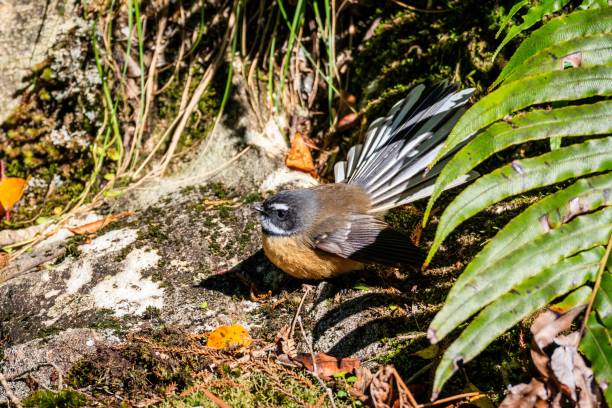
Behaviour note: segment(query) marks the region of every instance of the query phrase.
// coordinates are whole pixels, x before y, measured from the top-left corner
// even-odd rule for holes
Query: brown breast
[[[263,240],[263,245],[264,251],[268,258],[278,267],[290,275],[299,279],[324,279],[336,276],[354,270],[362,269],[364,265],[359,262],[341,258],[337,256],[313,249],[306,244],[293,237],[277,237],[264,235]]]

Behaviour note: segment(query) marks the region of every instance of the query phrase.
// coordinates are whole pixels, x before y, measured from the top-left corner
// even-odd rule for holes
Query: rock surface
[[[23,79],[30,73],[31,68],[45,59],[48,51],[62,36],[78,24],[78,20],[75,14],[76,1],[72,0],[2,0],[0,4],[0,124],[4,121],[18,105],[19,101],[16,92],[28,85]]]
[[[185,187],[181,182],[196,174],[205,174],[233,157],[240,150],[237,139],[222,127],[202,156],[189,163],[180,174],[159,181],[115,204],[114,213],[130,207],[135,214],[105,227],[89,241],[64,229],[32,252],[53,252],[55,248],[64,247],[67,253],[62,259],[42,265],[0,285],[0,338],[4,339],[5,357],[0,366],[7,376],[14,376],[37,367],[31,375],[44,385],[52,383],[53,363],[63,370],[90,351],[91,340],[103,344],[120,341],[130,332],[151,325],[178,326],[192,332],[207,332],[220,325],[238,323],[247,328],[252,337],[271,342],[280,328],[290,323],[302,295],[301,283],[284,274],[267,261],[261,250],[258,221],[250,205],[262,198],[261,187],[311,184],[301,175],[294,179],[276,168],[279,163],[253,148],[240,158],[238,164],[209,182]],[[306,300],[302,314],[315,349],[339,356],[357,356],[365,360],[388,349],[384,339],[400,335],[405,338],[422,337],[416,326],[429,309],[422,305],[428,291],[417,293],[414,288],[405,293],[380,287],[379,271],[372,269],[319,286]],[[21,381],[17,392],[23,396],[31,390]],[[306,342],[300,339],[299,346],[306,350]],[[71,352],[56,351],[69,346]]]

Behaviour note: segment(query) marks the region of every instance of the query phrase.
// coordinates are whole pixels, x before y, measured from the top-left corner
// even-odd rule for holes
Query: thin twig
[[[155,94],[157,66],[157,61],[164,48],[162,45],[162,41],[167,21],[167,7],[164,7],[161,17],[158,24],[156,39],[154,51],[150,63],[145,88],[145,94],[140,96],[144,101],[144,107],[142,115],[138,118],[129,152],[122,164],[122,170],[128,167],[130,162],[134,165],[138,158],[138,150],[144,131],[151,106]]]
[[[606,267],[610,254],[612,250],[612,232],[611,232],[605,252],[603,258],[601,259],[595,282],[585,313],[580,332],[580,336],[582,337],[586,328],[587,322],[590,314],[598,291],[600,287],[604,271]]]
[[[399,390],[404,393],[404,394],[408,400],[412,407],[416,407],[419,405],[412,394],[412,393],[408,387],[404,382],[399,374],[395,368],[393,368],[394,373],[396,378],[395,378]]]
[[[293,336],[298,317],[299,317],[301,309],[306,298],[312,288],[310,285],[303,285],[304,293],[301,299],[290,326],[290,331],[288,337],[289,339],[293,338]]]
[[[202,392],[219,408],[230,408],[230,406],[218,397],[213,394],[208,390],[203,388]]]
[[[432,362],[431,362],[426,365],[420,369],[414,374],[406,380],[406,383],[410,384],[416,380],[419,377],[425,373],[432,367],[434,363]]]
[[[21,400],[14,394],[12,389],[8,383],[4,375],[0,371],[0,384],[4,389],[7,397],[11,402],[14,405],[18,408],[22,408]]]
[[[463,399],[471,397],[481,396],[485,396],[486,395],[478,391],[474,392],[471,392],[460,394],[453,396],[437,400],[433,402],[417,405],[417,408],[422,408],[434,406],[461,399]]]
[[[313,366],[313,370],[312,374],[323,388],[327,394],[328,397],[333,408],[337,408],[331,391],[322,380],[317,373],[317,365],[314,351],[312,345],[308,340],[306,336],[302,321],[299,316],[297,319],[298,324],[299,324],[302,335],[309,349],[311,356]]]

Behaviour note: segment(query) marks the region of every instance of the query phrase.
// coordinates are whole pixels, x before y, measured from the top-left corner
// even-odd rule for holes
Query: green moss
[[[250,204],[262,201],[264,199],[263,198],[259,192],[251,192],[244,196],[242,200],[244,204]]]
[[[150,242],[158,244],[162,244],[169,239],[168,235],[164,230],[162,224],[154,222],[150,222],[152,223],[147,224],[145,228],[140,228],[138,234],[138,240],[146,240]]]
[[[193,383],[193,374],[206,368],[209,361],[204,357],[200,358],[196,355],[181,353],[174,353],[170,355],[159,353],[151,344],[135,341],[126,343],[122,348],[109,348],[99,349],[94,357],[81,360],[70,369],[67,375],[67,383],[76,388],[98,385],[93,391],[96,396],[103,386],[125,397],[137,398],[150,395],[150,392],[163,393],[170,384],[174,384],[182,390]],[[163,328],[139,333],[142,337],[149,338],[151,342],[160,347],[186,347],[191,345],[183,332],[177,329]]]
[[[64,329],[65,328],[56,325],[52,325],[52,326],[42,328],[37,332],[36,337],[41,338],[45,338],[59,333],[63,331]]]
[[[219,182],[215,182],[208,184],[207,188],[217,197],[221,199],[229,197],[232,192],[230,189],[226,188],[226,187],[223,183]]]
[[[513,2],[509,0],[493,1],[489,2],[450,0],[443,6],[450,11],[443,13],[419,13],[403,9],[393,13],[394,7],[384,7],[371,14],[370,21],[381,18],[373,35],[354,57],[351,91],[358,96],[369,122],[384,113],[413,86],[418,83],[432,84],[442,81],[459,81],[463,87],[475,87],[478,93],[483,92],[499,72],[499,66],[492,63],[491,56],[498,42],[495,35],[504,13]],[[352,139],[360,135],[363,129],[355,131]],[[503,61],[503,54],[496,61]]]
[[[232,214],[232,212],[230,208],[224,205],[222,205],[218,207],[217,206],[219,217],[223,220],[230,218]]]
[[[23,407],[50,408],[68,408],[85,406],[87,403],[85,396],[73,390],[65,389],[57,392],[55,392],[48,390],[38,390],[33,393],[22,401]]]
[[[212,386],[207,388],[214,395],[226,402],[229,406],[240,407],[272,406],[283,407],[302,407],[308,404],[315,404],[319,399],[323,391],[317,387],[307,387],[298,379],[303,378],[308,381],[304,374],[296,374],[295,378],[286,375],[281,378],[271,378],[266,373],[254,372],[242,374],[238,371],[228,373],[229,377],[235,386],[216,387]],[[171,399],[161,404],[160,407],[187,407],[200,406],[213,408],[218,407],[202,392],[196,392],[184,398]],[[347,406],[341,402],[338,406]]]
[[[133,249],[134,248],[130,245],[127,246],[118,251],[114,259],[115,259],[116,262],[120,262],[124,260],[127,256]]]
[[[385,217],[385,221],[394,228],[404,232],[409,233],[414,230],[414,227],[419,224],[422,218],[422,214],[413,206],[407,205],[393,210],[388,213]]]
[[[7,165],[7,176],[32,177],[38,182],[27,189],[25,196],[13,213],[14,224],[6,225],[11,228],[18,228],[32,223],[39,217],[48,217],[54,214],[56,208],[61,208],[79,196],[93,169],[93,161],[86,145],[92,143],[98,127],[91,125],[91,112],[96,116],[102,105],[90,106],[79,93],[59,101],[54,98],[55,92],[64,93],[71,78],[59,77],[49,68],[50,60],[33,69],[30,86],[26,87],[21,95],[21,103],[13,112],[7,120],[0,124],[0,157],[4,159]],[[63,143],[55,137],[63,132],[78,138],[79,142]],[[59,175],[61,180],[59,184],[49,185],[41,185],[56,180]],[[80,86],[87,85],[90,92],[95,92],[95,87],[91,84],[76,84]],[[95,183],[92,193],[99,190],[99,183]],[[8,138],[11,143],[1,143]]]
[[[110,329],[118,333],[123,332],[124,330],[125,322],[121,319],[115,316],[115,312],[111,309],[105,308],[95,310],[94,314],[85,320],[89,322],[89,328],[102,330],[106,329]]]
[[[142,316],[143,319],[147,320],[151,320],[160,318],[161,314],[161,310],[159,308],[152,306],[147,306]]]

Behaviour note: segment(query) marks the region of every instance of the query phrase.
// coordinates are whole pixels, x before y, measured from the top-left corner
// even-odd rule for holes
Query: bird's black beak
[[[256,211],[260,213],[264,213],[263,203],[256,203],[254,204],[253,204],[252,208]]]

